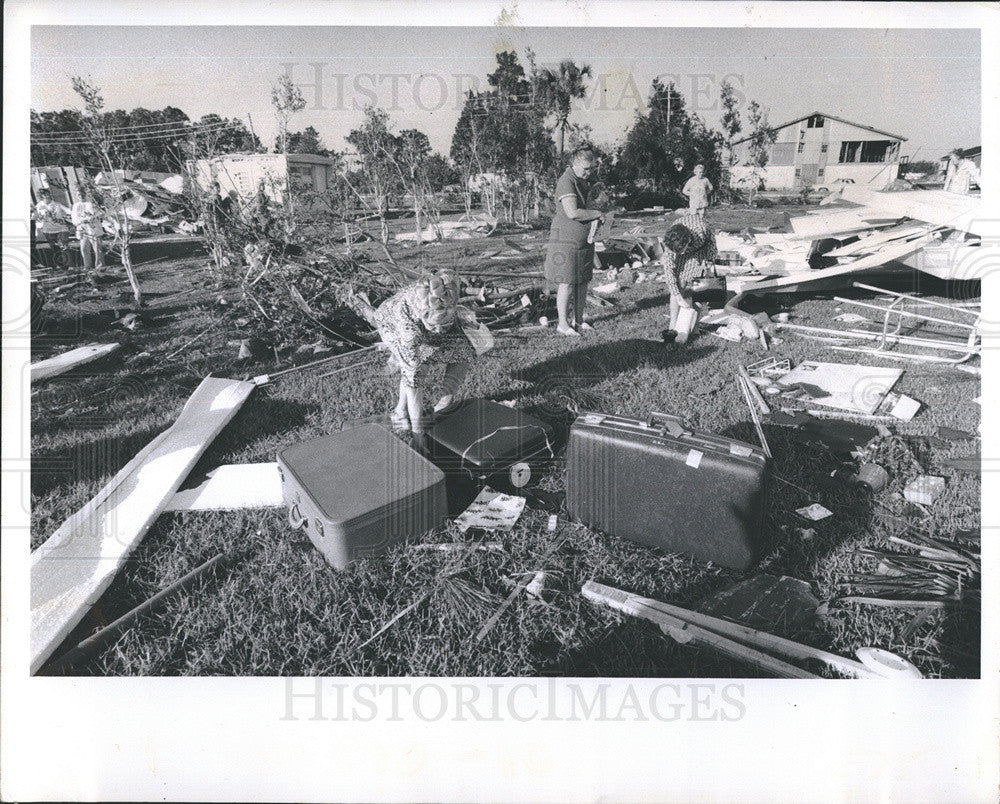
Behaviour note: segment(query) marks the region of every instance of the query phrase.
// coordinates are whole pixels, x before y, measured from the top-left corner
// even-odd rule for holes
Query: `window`
[[[893,142],[889,140],[880,140],[878,141],[846,141],[842,143],[841,148],[839,162],[844,163],[879,163],[886,162],[895,151]]]
[[[800,142],[798,143],[797,152],[799,153],[803,153],[804,149],[804,143]]]
[[[800,177],[801,175],[801,168],[796,166],[795,171],[795,177]]]
[[[822,145],[821,143],[821,153],[827,153],[828,151],[828,145],[827,143],[823,143]]]
[[[824,119],[822,115],[815,115],[808,118],[807,127],[810,128],[822,128],[824,125]]]
[[[819,168],[817,174],[818,178],[823,178],[825,174],[825,168]]]

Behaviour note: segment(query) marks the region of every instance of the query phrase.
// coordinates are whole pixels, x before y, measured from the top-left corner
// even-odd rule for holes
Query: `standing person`
[[[39,193],[40,197],[34,208],[34,215],[36,223],[36,231],[50,244],[57,265],[61,262],[59,258],[67,252],[69,231],[67,220],[71,218],[71,210],[63,204],[57,202],[52,198],[51,191],[47,188],[42,188]]]
[[[715,235],[705,222],[703,217],[689,210],[679,221],[670,227],[660,242],[662,250],[660,259],[664,269],[664,276],[670,295],[669,329],[664,332],[664,340],[671,341],[678,337],[676,328],[680,307],[691,308],[693,304],[691,290],[692,282],[708,267],[713,266],[717,251]]]
[[[552,222],[544,271],[546,280],[557,285],[558,332],[564,336],[579,337],[579,331],[592,329],[591,325],[582,321],[588,283],[592,276],[595,252],[593,243],[588,243],[591,221],[603,219],[601,211],[585,208],[590,188],[588,180],[595,168],[596,156],[590,148],[583,147],[574,151],[572,162],[558,180],[555,193],[556,212]],[[573,307],[573,320],[568,316],[571,302]]]
[[[694,168],[694,174],[683,187],[682,192],[688,198],[690,212],[703,217],[709,203],[709,197],[714,188],[710,181],[704,176],[704,165],[698,163]]]
[[[443,270],[436,274],[423,277],[399,291],[374,309],[353,292],[348,303],[375,325],[390,356],[390,364],[400,371],[399,395],[396,406],[390,417],[395,431],[410,431],[421,447],[426,422],[423,413],[424,391],[429,385],[429,369],[436,364],[446,367],[440,389],[442,394],[432,410],[436,413],[451,407],[455,403],[471,362],[476,354],[488,350],[493,343],[490,337],[485,344],[473,336],[478,332],[474,312],[459,305],[460,285],[458,277],[454,272]]]
[[[102,217],[100,210],[95,202],[92,190],[85,186],[81,192],[81,200],[74,203],[71,213],[72,222],[76,227],[76,232],[79,242],[85,270],[89,272],[95,268],[99,270],[104,268],[104,260],[101,242],[101,236],[103,232]]]

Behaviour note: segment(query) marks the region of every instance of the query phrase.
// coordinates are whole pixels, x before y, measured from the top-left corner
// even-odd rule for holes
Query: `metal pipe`
[[[941,307],[946,309],[978,316],[976,312],[964,309],[960,306],[950,305],[894,291],[890,291],[882,289],[859,282],[852,282],[853,286],[861,289],[865,289],[885,295],[893,295],[923,304]]]
[[[886,314],[893,314],[918,318],[922,320],[945,324],[950,326],[959,327],[971,330],[975,330],[976,326],[964,323],[956,322],[924,315],[924,314],[912,312],[901,309],[896,309],[891,306],[886,307],[835,296],[834,300],[842,303],[846,303],[870,309],[874,309]],[[891,304],[895,304],[901,299],[896,299]]]

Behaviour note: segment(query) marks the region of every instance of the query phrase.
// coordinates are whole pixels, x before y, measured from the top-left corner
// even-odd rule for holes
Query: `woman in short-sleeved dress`
[[[594,245],[588,242],[591,222],[602,217],[600,211],[585,209],[590,186],[587,180],[597,160],[591,150],[581,149],[575,153],[571,166],[566,169],[557,182],[555,196],[555,215],[552,222],[544,269],[546,279],[557,286],[558,332],[567,335],[577,335],[577,330],[590,328],[583,321],[583,311],[587,288],[592,276],[594,256]],[[569,320],[568,308],[572,301],[573,321]]]

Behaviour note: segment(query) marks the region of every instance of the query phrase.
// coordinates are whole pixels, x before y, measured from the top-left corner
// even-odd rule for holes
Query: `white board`
[[[165,512],[217,510],[233,510],[251,508],[279,507],[283,505],[280,477],[277,462],[256,464],[222,465],[208,472],[205,480],[196,487],[177,491],[166,505]]]
[[[779,387],[789,387],[801,382],[818,387],[827,392],[830,396],[812,400],[811,404],[870,415],[876,410],[903,373],[902,369],[810,361],[804,361],[776,382]]]
[[[862,204],[871,209],[901,217],[906,217],[952,228],[961,229],[981,236],[990,234],[987,229],[991,223],[990,217],[980,214],[980,197],[939,190],[914,190],[898,192],[878,192],[847,184],[843,189],[843,198],[852,202]]]
[[[116,352],[120,347],[119,343],[111,344],[90,344],[31,364],[30,369],[32,382],[59,375],[79,366],[89,363]]]
[[[100,597],[210,443],[237,412],[255,387],[255,383],[206,377],[189,398],[175,423],[138,453],[92,500],[71,516],[31,555],[31,628],[30,632],[31,672],[36,672]]]

